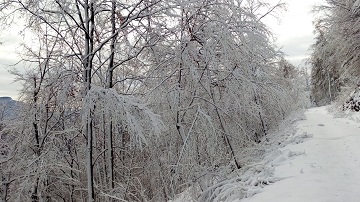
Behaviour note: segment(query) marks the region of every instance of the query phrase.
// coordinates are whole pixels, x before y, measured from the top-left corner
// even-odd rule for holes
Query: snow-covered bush
[[[360,111],[360,88],[359,86],[356,90],[351,93],[349,97],[345,102],[342,107],[343,110],[349,110],[353,111],[358,112]]]

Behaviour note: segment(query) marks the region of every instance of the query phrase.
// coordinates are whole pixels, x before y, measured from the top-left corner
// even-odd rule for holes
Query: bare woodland
[[[0,147],[7,150],[0,155],[0,201],[168,201],[190,187],[196,187],[202,201],[211,201],[216,194],[211,187],[228,179],[229,174],[241,169],[249,163],[254,152],[252,148],[266,141],[266,136],[293,111],[302,106],[303,91],[299,72],[275,48],[271,40],[272,34],[261,20],[282,8],[283,4],[272,5],[252,0],[27,0],[3,0],[0,4],[2,22],[9,23],[19,18],[25,21],[27,33],[31,33],[37,45],[29,46],[25,44],[21,57],[29,66],[25,72],[14,72],[23,86],[16,118],[1,119]]]

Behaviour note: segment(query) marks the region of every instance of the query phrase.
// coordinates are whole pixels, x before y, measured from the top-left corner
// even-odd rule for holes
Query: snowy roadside
[[[330,113],[334,115],[334,117],[339,118],[347,118],[356,122],[360,123],[360,112],[346,111],[344,112],[338,109],[339,108],[331,107],[329,110],[329,108],[327,109],[331,112]]]
[[[223,181],[204,191],[198,201],[199,194],[189,190],[179,195],[177,199],[172,202],[242,202],[312,202],[359,202],[360,194],[358,190],[360,186],[360,152],[358,148],[360,144],[360,124],[357,113],[345,118],[331,115],[325,107],[308,109],[303,117],[293,117],[284,122],[274,134],[269,136],[269,142],[265,145],[266,151],[262,159],[257,159],[258,163],[254,163],[233,174],[228,180]],[[196,195],[198,197],[190,197]]]
[[[198,193],[194,193],[194,190],[189,189],[181,194],[174,200],[170,200],[169,202],[232,202],[246,197],[250,197],[261,192],[267,186],[283,179],[284,178],[276,176],[276,167],[283,164],[287,161],[304,154],[304,151],[293,150],[289,150],[287,146],[301,143],[312,136],[305,132],[297,133],[296,123],[305,119],[305,117],[302,112],[298,112],[287,118],[279,127],[278,131],[272,131],[272,133],[267,136],[268,141],[263,141],[263,143],[254,148],[248,148],[248,150],[261,150],[262,155],[248,155],[249,163],[240,170],[231,174],[228,178],[228,180],[221,181],[208,189],[203,191],[201,195]]]
[[[360,150],[358,149],[360,144],[360,123],[357,122],[359,115],[355,114],[347,118],[334,117],[327,112],[326,107],[309,109],[306,113],[306,120],[299,121],[297,124],[298,130],[296,134],[310,134],[314,136],[307,141],[300,144],[289,144],[280,150],[279,157],[270,162],[274,170],[274,177],[282,180],[265,187],[260,193],[246,199],[240,200],[233,200],[239,202],[266,202],[270,201],[285,202],[356,202],[360,201],[360,192],[358,191],[360,186]]]

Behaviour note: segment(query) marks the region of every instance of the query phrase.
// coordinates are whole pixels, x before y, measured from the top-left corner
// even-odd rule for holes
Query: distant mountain
[[[4,103],[12,105],[16,103],[17,102],[10,97],[4,96],[5,97],[0,97],[0,103]]]
[[[13,118],[16,116],[16,109],[18,108],[19,104],[18,102],[14,100],[10,97],[0,97],[0,121]]]

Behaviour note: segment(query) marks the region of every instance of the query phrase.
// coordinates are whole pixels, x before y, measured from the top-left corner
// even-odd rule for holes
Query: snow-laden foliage
[[[216,184],[204,191],[198,201],[205,202],[230,202],[234,201],[238,199],[250,197],[254,195],[260,191],[259,187],[260,188],[275,182],[279,180],[272,177],[273,173],[273,168],[269,167],[265,167],[265,166],[261,164],[255,165],[249,169],[245,172],[241,174],[241,177],[234,177],[229,180],[220,181],[222,182]]]
[[[342,106],[343,110],[349,110],[353,111],[358,112],[360,111],[360,89],[358,88],[357,90],[353,91]]]
[[[142,147],[143,144],[147,144],[147,139],[151,136],[159,135],[164,130],[164,126],[159,115],[154,114],[145,104],[140,103],[140,101],[135,98],[119,94],[113,89],[107,89],[96,86],[92,86],[83,101],[82,108],[87,109],[82,116],[82,124],[85,124],[89,118],[94,117],[101,114],[104,117],[99,119],[102,121],[110,121],[117,124],[115,125],[129,134],[130,142],[136,146]]]
[[[230,3],[206,10],[207,3],[193,2],[190,9],[185,6],[179,14],[179,26],[182,31],[173,37],[177,46],[173,47],[167,47],[161,42],[157,47],[155,54],[159,61],[154,65],[155,69],[151,72],[150,78],[156,75],[162,75],[160,82],[167,84],[159,86],[155,79],[148,79],[148,86],[153,85],[155,89],[150,92],[150,102],[154,103],[154,109],[163,116],[171,134],[163,137],[163,150],[169,151],[159,159],[176,159],[169,162],[172,170],[165,170],[161,173],[170,176],[171,181],[165,182],[163,186],[172,188],[168,192],[175,194],[184,190],[186,184],[194,179],[199,183],[201,190],[205,190],[218,180],[219,172],[212,169],[227,165],[232,170],[242,167],[246,155],[244,151],[246,147],[260,141],[271,130],[299,103],[300,93],[294,86],[297,74],[294,69],[293,76],[288,73],[284,75],[278,72],[284,71],[282,65],[276,65],[278,55],[269,42],[267,28],[262,24],[257,22],[255,15],[246,12],[249,8],[238,6]],[[177,57],[170,58],[162,54],[170,52]],[[194,8],[204,10],[205,14],[194,12]],[[223,15],[218,15],[220,9]],[[174,149],[179,152],[173,154]]]
[[[359,1],[353,0],[344,1],[336,0],[328,0],[326,4],[315,9],[323,14],[315,23],[315,30],[318,35],[316,39],[316,43],[313,46],[313,52],[309,62],[312,66],[312,95],[313,99],[317,105],[324,105],[336,100],[339,94],[348,93],[347,88],[355,88],[359,83],[360,70],[359,67],[359,42],[360,36],[358,31],[360,27],[358,14],[360,10]]]
[[[279,9],[282,4],[272,6],[258,1],[227,0],[213,1],[204,0],[180,1],[176,0],[162,1],[145,0],[120,2],[116,1],[48,0],[32,1],[7,1],[5,5],[22,14],[35,45],[25,43],[22,58],[31,63],[28,71],[15,73],[23,83],[22,98],[24,105],[17,121],[18,130],[10,124],[6,130],[15,138],[7,140],[14,146],[12,159],[2,164],[9,177],[6,200],[33,201],[166,201],[192,187],[197,187],[213,200],[231,200],[232,186],[219,186],[222,180],[237,185],[244,183],[256,184],[254,180],[238,180],[243,178],[239,175],[234,180],[227,178],[246,166],[257,153],[252,148],[264,144],[268,136],[290,112],[302,106],[302,88],[298,81],[299,74],[293,66],[282,59],[281,53],[277,52],[270,40],[271,34],[261,20],[269,13],[259,11]],[[258,176],[256,172],[249,171],[249,175]],[[12,16],[1,16],[6,21]],[[17,168],[10,172],[12,166]]]

